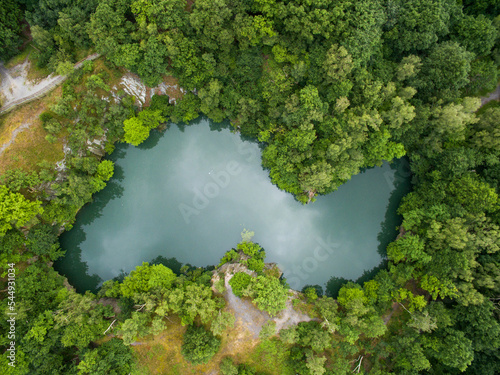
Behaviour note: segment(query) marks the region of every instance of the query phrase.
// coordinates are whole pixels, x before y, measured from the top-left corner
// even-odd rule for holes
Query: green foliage
[[[120,287],[120,291],[124,297],[133,297],[138,293],[161,291],[165,289],[169,289],[176,277],[176,275],[168,268],[160,264],[151,266],[147,263],[143,262],[142,266],[137,266],[135,270],[131,272],[129,276],[126,277]]]
[[[130,348],[124,345],[120,339],[113,338],[94,349],[86,351],[77,367],[79,375],[85,375],[89,374],[102,375],[108,374],[119,375],[125,375],[130,373],[133,365],[133,356]]]
[[[225,293],[226,290],[225,285],[225,281],[224,277],[221,277],[214,285],[214,286],[217,291],[218,292],[222,294]]]
[[[148,323],[150,322],[150,318],[149,314],[134,311],[129,319],[125,320],[119,327],[119,332],[123,341],[124,345],[130,345],[134,342],[140,337],[142,337],[150,333],[150,328],[149,330]]]
[[[426,50],[433,46],[440,38],[448,33],[448,26],[450,19],[450,15],[451,7],[443,1],[431,0],[405,0],[392,5],[388,10],[389,16],[389,20],[388,24],[392,26],[390,30],[386,33],[385,38],[389,40],[390,44],[396,51],[401,52],[420,50]]]
[[[161,114],[160,110],[153,111],[149,110],[144,110],[139,112],[138,116],[130,118],[124,121],[124,132],[125,130],[124,140],[132,145],[137,146],[147,139],[151,130],[159,126],[160,122],[166,121],[165,119]]]
[[[410,313],[416,310],[422,310],[426,306],[426,302],[424,296],[420,295],[416,295],[407,289],[401,288],[395,293],[395,299],[399,302],[408,301],[408,309]]]
[[[227,251],[221,259],[219,265],[219,267],[226,263],[231,262],[239,258],[239,254],[234,250],[232,249],[228,251]]]
[[[151,107],[136,114],[133,98],[123,97],[121,103],[105,100],[112,86],[107,76],[88,65],[70,77],[57,104],[40,116],[50,143],[63,133],[70,148],[64,180],[55,182],[53,165],[37,174],[15,170],[3,174],[0,189],[0,264],[24,262],[37,254],[39,262],[29,263],[17,281],[19,316],[18,373],[130,373],[130,351],[114,339],[91,350],[89,345],[103,334],[112,313],[89,295],[77,295],[62,288],[62,278],[45,264],[61,255],[52,225],[70,227],[78,210],[113,176],[113,164],[88,155],[88,141],[107,138],[107,152],[119,138],[137,146],[147,138],[151,130],[167,119],[189,122],[203,113],[215,121],[230,119],[236,131],[262,141],[262,160],[273,182],[304,203],[313,201],[315,195],[330,193],[362,169],[408,153],[415,186],[399,208],[404,218],[401,237],[388,246],[389,271],[384,270],[362,287],[334,278],[328,282],[327,296],[339,298],[316,298],[312,288],[305,289],[321,320],[280,332],[283,343],[265,339],[256,352],[268,366],[294,361],[294,373],[325,373],[351,373],[357,356],[362,354],[370,373],[447,373],[496,374],[500,366],[498,317],[492,303],[499,296],[500,242],[498,108],[479,109],[480,99],[468,97],[496,89],[498,81],[498,2],[491,0],[459,2],[431,0],[373,1],[194,1],[85,1],[3,1],[0,8],[0,58],[7,59],[18,51],[23,13],[30,26],[37,62],[65,75],[83,50],[92,47],[106,56],[106,62],[137,72],[150,87],[160,82],[164,74],[175,74],[185,91],[174,107],[166,96],[153,96]],[[223,305],[209,288],[211,274],[195,268],[178,278],[166,267],[142,265],[121,283],[107,282],[102,295],[122,298],[124,322],[118,325],[125,343],[130,344],[138,337],[163,330],[167,314],[178,314],[186,325],[198,320],[219,335],[231,324],[231,316],[219,313]],[[277,278],[236,274],[230,281],[235,294],[252,298],[258,307],[275,315],[283,306],[288,294]],[[240,260],[260,275],[263,271],[265,253],[245,232],[242,243],[223,257],[221,263]],[[193,340],[193,362],[208,360],[215,345],[210,338]],[[253,368],[224,361],[225,373],[255,373]],[[326,359],[313,353],[331,345],[335,331],[335,358]],[[381,318],[395,301],[405,312],[394,314],[387,326]],[[73,90],[75,83],[86,89]]]
[[[387,329],[378,313],[376,313],[373,306],[369,304],[369,300],[359,285],[351,283],[341,288],[337,301],[345,309],[339,316],[336,322],[338,326],[338,332],[344,336],[346,341],[352,344],[357,340],[361,334],[371,338],[378,337],[384,334]]]
[[[249,257],[253,257],[257,255],[261,252],[262,248],[257,244],[251,242],[245,241],[243,241],[236,246],[237,250],[241,251],[245,254],[251,256]]]
[[[424,242],[416,235],[411,236],[406,236],[402,238],[397,241],[393,242],[387,247],[387,251],[389,259],[395,263],[403,261],[408,262],[417,261],[422,263],[426,263],[431,261],[432,257],[426,254],[424,250]]]
[[[449,100],[457,95],[460,89],[467,85],[469,81],[469,73],[471,69],[471,64],[474,54],[468,51],[456,42],[444,42],[434,46],[429,55],[423,64],[419,75],[419,79],[414,82],[420,93],[432,96],[435,96]]]
[[[87,32],[87,25],[91,14],[95,9],[97,5],[97,0],[93,0],[86,2],[77,2],[71,3],[64,1],[41,0],[35,5],[28,7],[28,11],[25,13],[27,21],[30,24],[34,43],[37,49],[36,53],[38,56],[38,66],[45,66],[48,64],[52,70],[59,70],[59,73],[66,74],[72,63],[76,49],[85,49],[90,46],[90,42]]]
[[[154,95],[152,98],[151,103],[149,109],[155,112],[159,110],[161,114],[165,119],[169,118],[174,108],[170,103],[170,98],[166,95]]]
[[[182,122],[187,123],[195,119],[199,116],[199,111],[200,101],[198,97],[192,93],[188,91],[184,96],[180,102],[176,104],[172,112],[171,116],[171,120],[175,122]]]
[[[242,297],[244,292],[250,284],[252,277],[249,275],[243,272],[237,272],[229,281],[229,283],[231,287],[234,294],[239,297]]]
[[[304,290],[304,294],[308,301],[310,302],[315,301],[318,297],[317,292],[316,294],[316,289],[312,287],[309,287]]]
[[[220,364],[220,371],[222,375],[238,375],[238,368],[229,357],[224,357],[226,358],[223,358]]]
[[[0,237],[4,235],[10,229],[14,227],[21,227],[32,221],[37,215],[42,213],[43,209],[41,206],[41,202],[27,200],[22,194],[18,193],[10,192],[8,188],[4,185],[0,185]]]
[[[6,186],[9,190],[13,192],[17,192],[22,189],[25,189],[31,187],[35,187],[42,182],[40,176],[35,172],[27,172],[17,169],[9,170],[4,173],[0,176],[0,183]]]
[[[296,326],[291,326],[291,327],[284,329],[280,329],[279,334],[280,340],[287,344],[293,344],[297,343],[299,336],[298,332],[297,331]]]
[[[311,375],[320,375],[325,374],[326,370],[324,366],[325,363],[327,358],[325,357],[319,357],[310,352],[309,351],[306,355],[306,366],[308,369]]]
[[[85,348],[91,342],[96,340],[101,337],[106,328],[110,324],[104,318],[105,310],[104,306],[96,303],[92,294],[88,293],[83,296],[74,292],[69,292],[65,299],[58,305],[58,314],[54,317],[55,329],[62,329],[61,343],[65,346],[75,346],[79,348]]]
[[[219,313],[212,321],[210,329],[213,334],[217,336],[220,336],[226,329],[230,327],[234,327],[235,319],[234,315],[228,312],[225,312],[219,311]]]
[[[299,323],[297,329],[298,337],[298,344],[304,347],[310,347],[314,352],[318,353],[322,352],[326,349],[330,348],[332,339],[330,334],[326,331],[322,329],[319,323],[313,321],[309,322],[305,322]]]
[[[30,252],[36,255],[40,256],[47,255],[49,259],[56,260],[59,256],[63,255],[59,247],[57,234],[52,226],[48,225],[37,225],[31,229],[26,239],[26,245]]]
[[[196,283],[188,283],[183,289],[181,293],[183,298],[182,305],[177,309],[181,316],[183,325],[192,324],[198,315],[203,324],[209,323],[215,315],[217,310],[221,308],[217,301],[212,298],[213,294],[211,288],[208,286]],[[224,316],[228,322],[230,317]],[[176,312],[174,306],[173,308],[174,312]]]
[[[453,39],[459,43],[469,51],[474,53],[478,56],[484,56],[489,54],[495,43],[497,36],[497,31],[491,20],[482,15],[475,17],[470,15],[466,15],[454,25],[455,31]]]
[[[218,351],[220,344],[220,340],[202,327],[199,327],[190,325],[185,333],[182,348],[182,354],[186,360],[195,365],[207,363]]]
[[[0,60],[6,61],[7,60],[18,52],[18,48],[21,44],[21,37],[20,39],[21,27],[22,11],[19,3],[14,0],[2,0],[0,4]]]
[[[252,298],[254,302],[260,310],[267,311],[271,316],[275,316],[277,313],[286,308],[286,302],[288,298],[288,291],[280,282],[276,277],[258,276],[256,278],[252,278],[247,288],[244,293]]]
[[[112,161],[108,160],[104,160],[98,165],[96,173],[96,177],[97,177],[103,181],[107,181],[113,176],[114,170],[114,164]]]
[[[471,363],[473,359],[473,353],[472,344],[470,340],[466,338],[463,332],[455,330],[446,327],[444,330],[435,332],[432,336],[428,338],[424,341],[430,356],[438,360],[445,367],[449,367],[454,368],[460,371],[464,371]]]
[[[333,298],[324,296],[318,299],[315,304],[318,312],[323,320],[322,325],[324,327],[331,333],[334,333],[338,329],[338,325],[336,323],[338,320],[337,316],[338,308],[337,302]]]
[[[326,285],[326,295],[333,298],[336,298],[342,286],[349,282],[349,280],[339,277],[332,276],[328,281]]]
[[[268,320],[262,327],[259,333],[259,339],[264,340],[268,339],[276,334],[276,322],[271,320]]]

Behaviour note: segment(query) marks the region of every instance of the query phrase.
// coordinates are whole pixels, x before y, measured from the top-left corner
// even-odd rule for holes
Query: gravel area
[[[250,271],[240,264],[227,264],[222,267],[220,271],[225,273],[225,284],[226,290],[224,295],[228,308],[235,316],[237,325],[248,331],[252,334],[253,338],[257,339],[263,326],[267,321],[272,320],[276,322],[276,326],[277,332],[282,329],[299,323],[305,321],[313,320],[308,315],[300,313],[293,309],[292,300],[296,292],[293,291],[286,304],[287,307],[275,317],[271,317],[267,312],[260,310],[252,304],[249,300],[240,298],[235,296],[229,283],[229,281],[236,272],[244,272],[255,275],[254,271]]]

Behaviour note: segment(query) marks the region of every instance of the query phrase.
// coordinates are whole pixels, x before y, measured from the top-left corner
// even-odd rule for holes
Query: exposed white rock
[[[140,103],[142,105],[145,103],[147,90],[145,84],[136,76],[130,73],[126,73],[122,78],[120,82],[123,87],[125,92],[130,95],[135,97]]]

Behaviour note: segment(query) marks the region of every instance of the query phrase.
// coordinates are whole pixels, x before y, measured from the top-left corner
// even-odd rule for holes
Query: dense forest
[[[53,262],[64,255],[57,236],[73,225],[77,211],[106,186],[114,171],[113,162],[101,158],[119,141],[139,146],[152,130],[169,121],[187,123],[203,114],[217,123],[229,119],[234,130],[262,145],[262,162],[274,184],[310,205],[316,195],[331,193],[362,169],[405,156],[410,160],[413,188],[397,209],[403,218],[398,238],[387,246],[388,265],[367,282],[346,282],[337,290],[324,295],[318,285],[305,288],[296,300],[315,320],[276,332],[271,324],[262,329],[260,348],[273,358],[264,370],[227,356],[220,363],[220,374],[280,373],[285,374],[500,374],[500,108],[495,101],[481,107],[481,96],[497,88],[500,59],[500,3],[495,0],[192,0],[0,0],[0,59],[7,60],[31,43],[39,66],[70,76],[57,103],[40,115],[50,143],[63,133],[68,145],[64,174],[49,163],[42,163],[34,170],[9,170],[0,177],[0,267],[2,271],[1,374],[138,374],[131,344],[142,336],[159,334],[173,322],[186,327],[181,355],[194,366],[208,363],[218,351],[227,329],[234,324],[234,317],[224,310],[223,285],[213,281],[219,267],[198,268],[159,261],[140,265],[128,275],[106,281],[98,293],[76,293],[52,267]],[[265,251],[244,234],[242,241],[226,254],[218,267],[231,262],[248,268],[249,272],[237,272],[230,281],[234,294],[251,300],[257,308],[274,316],[284,309],[289,287],[279,271],[265,266]],[[112,90],[112,81],[125,69],[137,73],[150,88],[172,75],[186,92],[174,105],[167,96],[156,95],[145,105],[132,96]],[[86,62],[81,70],[70,71],[82,50],[101,53],[102,62]],[[15,311],[15,332],[11,331],[9,311]]]

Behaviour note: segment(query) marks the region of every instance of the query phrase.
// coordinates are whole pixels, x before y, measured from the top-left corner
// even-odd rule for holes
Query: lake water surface
[[[66,256],[56,263],[56,267],[79,291],[94,290],[103,281],[112,278],[160,255],[166,258],[174,257],[180,262],[198,266],[216,265],[223,255],[240,241],[242,229],[255,231],[254,239],[266,250],[266,261],[278,263],[292,288],[298,289],[307,284],[324,285],[331,276],[355,279],[381,263],[387,243],[395,238],[400,221],[395,212],[401,198],[409,189],[408,164],[403,160],[367,170],[357,175],[332,194],[318,197],[315,203],[303,205],[271,183],[267,171],[262,169],[259,145],[242,139],[228,129],[211,130],[209,120],[201,120],[188,126],[172,126],[164,133],[155,132],[141,147],[120,144],[110,157],[115,163],[115,175],[103,191],[95,195],[93,202],[82,209],[73,228],[61,236],[62,249],[67,250]]]

